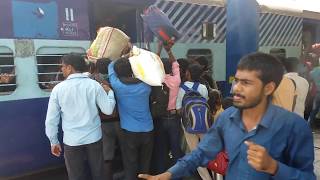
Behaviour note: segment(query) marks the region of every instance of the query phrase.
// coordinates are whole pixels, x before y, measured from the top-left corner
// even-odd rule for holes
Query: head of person
[[[284,69],[281,62],[275,57],[271,55],[257,52],[247,55],[240,60],[237,67],[237,71],[235,77],[235,83],[233,89],[233,105],[240,109],[248,109],[253,108],[263,103],[268,101],[280,83],[282,79],[284,73]]]
[[[117,60],[114,65],[114,70],[116,74],[117,74],[119,78],[123,78],[132,77],[133,73],[130,63],[128,58],[121,58]]]
[[[168,58],[162,58],[162,61],[164,66],[165,74],[171,74],[172,70],[172,66]]]
[[[209,68],[209,63],[208,59],[204,56],[200,56],[192,60],[194,63],[197,63],[202,67],[203,71],[207,71]]]
[[[220,91],[215,89],[211,89],[208,93],[209,98],[208,103],[210,107],[212,113],[215,114],[218,109],[219,111],[219,109],[222,105],[222,97]]]
[[[188,60],[184,58],[179,58],[178,60],[177,58],[177,62],[179,63],[180,76],[182,81],[185,81],[185,77],[186,71],[189,65],[190,64]]]
[[[196,82],[200,82],[201,74],[202,76],[203,71],[202,67],[198,64],[197,64],[193,63],[195,64],[190,64],[187,69],[186,72],[186,80],[189,81]]]
[[[101,59],[97,59],[96,64],[96,69],[97,73],[104,74],[108,74],[108,67],[111,62],[113,62],[108,58],[99,58]]]
[[[288,57],[290,58],[286,58],[283,63],[284,66],[287,72],[297,72],[299,61],[299,59],[295,57]]]
[[[87,69],[87,65],[83,56],[79,54],[75,53],[69,53],[71,54],[64,55],[61,60],[62,60],[61,70],[63,74],[63,75],[66,79],[69,75],[76,73],[82,73],[86,71]]]
[[[94,74],[96,71],[96,64],[95,63],[91,61],[87,61],[87,70],[90,74]]]

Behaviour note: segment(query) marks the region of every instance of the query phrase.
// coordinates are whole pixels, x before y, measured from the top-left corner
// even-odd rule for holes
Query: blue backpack
[[[197,91],[199,84],[198,82],[195,82],[192,88],[188,88],[186,85],[182,84],[181,87],[185,92],[185,95],[183,96],[182,103],[182,123],[186,131],[187,132],[193,134],[201,134],[206,133],[209,128],[210,128],[212,124],[211,115],[210,109],[206,99]]]

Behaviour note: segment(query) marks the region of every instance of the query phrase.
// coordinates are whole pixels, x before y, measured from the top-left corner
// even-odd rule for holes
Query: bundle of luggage
[[[164,79],[165,73],[163,64],[159,56],[154,53],[134,46],[132,48],[130,43],[130,39],[125,33],[120,30],[116,28],[110,27],[104,27],[99,30],[96,38],[87,51],[87,56],[89,60],[94,62],[100,58],[108,58],[112,60],[116,60],[120,58],[123,54],[128,54],[130,63],[135,77],[148,84],[152,86],[161,86]]]

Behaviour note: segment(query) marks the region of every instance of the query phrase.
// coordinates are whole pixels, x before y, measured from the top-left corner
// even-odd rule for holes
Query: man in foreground
[[[140,174],[138,177],[149,180],[163,180],[172,179],[189,175],[199,166],[206,167],[210,161],[214,159],[219,152],[225,149],[229,157],[229,166],[226,175],[226,180],[267,180],[271,179],[278,180],[288,179],[305,180],[315,180],[316,178],[313,172],[314,151],[313,150],[313,139],[311,131],[305,121],[299,116],[293,113],[287,111],[270,103],[272,94],[280,83],[284,72],[281,64],[275,57],[262,53],[255,53],[242,58],[238,64],[233,92],[233,106],[223,112],[199,144],[195,150],[181,159],[165,173],[155,176]]]

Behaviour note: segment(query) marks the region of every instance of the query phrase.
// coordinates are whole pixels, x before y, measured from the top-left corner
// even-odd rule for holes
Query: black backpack
[[[152,88],[150,102],[151,113],[153,118],[158,118],[166,114],[169,100],[169,89],[163,82],[162,86],[153,86]]]

